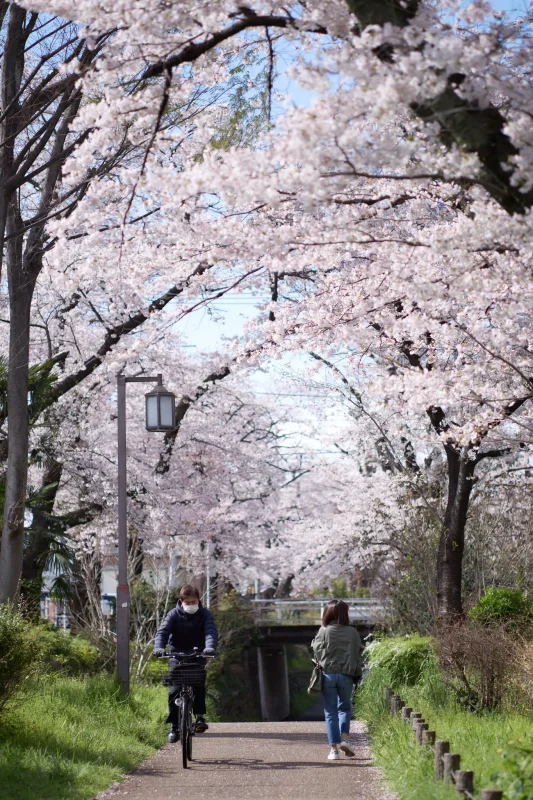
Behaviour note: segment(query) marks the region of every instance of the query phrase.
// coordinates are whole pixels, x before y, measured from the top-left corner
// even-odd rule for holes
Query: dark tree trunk
[[[286,598],[290,595],[292,588],[292,582],[294,578],[294,574],[289,574],[282,579],[279,584],[276,591],[275,596],[276,599],[282,599]]]
[[[9,288],[10,324],[7,401],[8,411],[8,457],[5,487],[5,501],[2,540],[0,555],[0,603],[17,597],[22,565],[24,536],[24,519],[27,483],[29,431],[28,402],[29,351],[30,343],[30,315],[32,299],[37,275],[31,270],[24,269],[22,256],[23,240],[21,229],[22,223],[14,197],[9,205],[7,231],[10,237],[7,247],[7,264]]]
[[[11,3],[3,58],[1,92],[3,119],[0,128],[1,135],[0,172],[0,258],[7,256],[10,316],[10,339],[9,344],[7,401],[9,421],[8,428],[8,454],[5,484],[5,500],[0,559],[0,603],[17,597],[21,568],[24,537],[24,516],[27,480],[28,436],[28,384],[31,304],[36,280],[23,272],[23,249],[22,222],[16,193],[10,185],[13,174],[15,139],[17,131],[16,115],[19,107],[17,99],[23,73],[25,40],[24,27],[26,12],[16,5]],[[5,233],[10,237],[5,246]]]
[[[438,615],[439,619],[450,620],[462,616],[463,612],[462,601],[462,570],[466,521],[473,482],[476,461],[470,458],[470,450],[466,447],[459,449],[451,445],[445,445],[448,468],[448,495],[443,527],[439,544],[437,568],[437,595]]]

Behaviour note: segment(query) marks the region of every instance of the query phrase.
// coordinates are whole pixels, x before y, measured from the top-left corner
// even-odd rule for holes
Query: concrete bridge
[[[299,627],[319,627],[325,607],[329,601],[328,599],[298,600],[258,599],[252,601],[255,624],[260,627],[269,626],[289,626],[295,629]],[[354,600],[345,600],[349,607],[349,616],[351,624],[364,627],[372,627],[382,618],[384,611],[383,606],[375,600],[367,598],[358,598]]]
[[[272,600],[252,600],[255,623],[259,631],[257,659],[257,670],[262,717],[264,721],[278,721],[286,719],[290,712],[289,682],[285,646],[291,644],[302,644],[309,645],[316,634],[321,623],[321,617],[328,600]],[[383,616],[383,607],[375,601],[366,599],[346,600],[349,605],[350,623],[355,626],[363,637],[369,633]],[[310,656],[309,670],[311,674],[312,665]]]

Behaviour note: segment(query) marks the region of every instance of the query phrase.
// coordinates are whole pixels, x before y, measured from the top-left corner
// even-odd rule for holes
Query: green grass
[[[0,719],[0,799],[6,800],[88,800],[117,780],[161,746],[165,740],[166,690],[161,686],[135,686],[129,698],[122,697],[113,678],[108,676],[81,678],[46,677],[32,683],[12,703]]]
[[[506,789],[491,777],[502,768],[501,750],[510,740],[523,737],[531,731],[531,717],[522,714],[500,712],[473,714],[460,708],[435,677],[427,683],[403,688],[398,691],[403,700],[415,710],[420,711],[431,729],[436,731],[437,738],[449,740],[452,752],[461,753],[461,769],[473,769],[476,792],[485,787],[494,786]],[[373,754],[391,788],[397,792],[402,800],[445,800],[458,797],[454,789],[434,779],[433,751],[425,752],[415,740],[410,726],[391,716],[383,697],[384,676],[378,668],[371,671],[359,693],[357,715],[368,722],[370,728]]]

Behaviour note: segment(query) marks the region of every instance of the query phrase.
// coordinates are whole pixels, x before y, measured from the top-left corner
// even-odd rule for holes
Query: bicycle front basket
[[[189,666],[181,666],[173,667],[169,672],[169,684],[174,685],[204,686],[206,681],[206,672],[204,666]]]

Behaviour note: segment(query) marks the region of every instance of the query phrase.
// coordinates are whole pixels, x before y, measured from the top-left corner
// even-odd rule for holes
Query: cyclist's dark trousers
[[[194,714],[203,716],[206,712],[206,690],[205,686],[198,686],[193,688],[194,696],[193,710]],[[175,698],[179,693],[180,687],[171,685],[169,693],[169,714],[166,721],[176,726],[179,722],[178,715],[178,710],[174,702]]]

